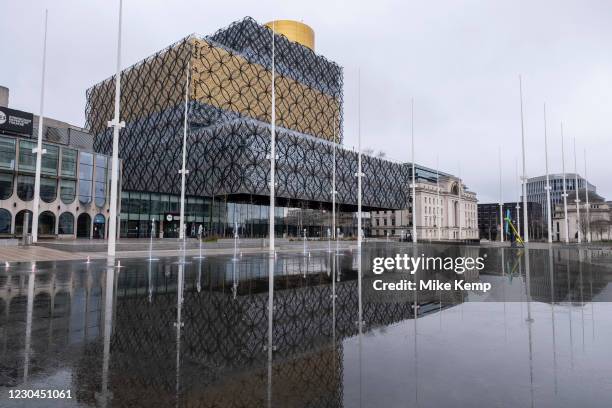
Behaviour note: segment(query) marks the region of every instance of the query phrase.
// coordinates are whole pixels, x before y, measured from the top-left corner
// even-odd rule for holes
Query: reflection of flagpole
[[[42,76],[40,103],[40,110],[38,126],[37,145],[35,150],[36,156],[35,179],[32,213],[32,242],[36,243],[38,239],[38,229],[40,189],[41,177],[42,155],[44,152],[42,147],[43,129],[45,79],[46,67],[47,34],[48,10],[45,10],[44,38],[43,47]],[[23,231],[24,237],[27,233],[27,231]]]
[[[177,298],[177,320],[175,325],[176,327],[176,381],[175,389],[176,406],[179,407],[180,383],[180,364],[181,342],[181,330],[184,324],[182,321],[182,306],[184,298],[184,263],[180,263],[178,266]]]
[[[107,406],[110,398],[110,391],[108,390],[109,382],[110,347],[110,341],[112,333],[113,317],[113,309],[115,285],[115,279],[114,257],[110,257],[107,261],[105,291],[105,298],[103,336],[103,355],[102,378],[100,394],[100,406],[105,407]]]
[[[26,319],[26,327],[24,351],[24,365],[23,380],[24,384],[28,384],[29,370],[30,357],[31,347],[31,340],[32,324],[33,314],[34,292],[35,281],[34,264],[28,276],[28,287]]]
[[[548,251],[549,274],[550,278],[551,288],[551,311],[552,331],[553,353],[553,365],[554,375],[555,395],[557,392],[557,362],[556,343],[555,320],[555,302],[554,279],[554,269],[553,264],[554,260],[553,255],[553,250],[551,246],[549,246]]]

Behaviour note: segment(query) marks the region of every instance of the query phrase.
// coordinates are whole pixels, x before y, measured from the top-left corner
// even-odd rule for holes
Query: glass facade
[[[75,201],[76,193],[76,180],[70,180],[62,179],[60,182],[60,195],[61,201],[65,204],[70,204]]]
[[[15,166],[16,146],[15,139],[11,138],[4,137],[0,137],[0,169],[10,170],[14,170]]]
[[[42,155],[41,166],[41,174],[53,176],[57,176],[58,174],[59,151],[59,147],[54,145],[43,144],[43,149],[45,149],[46,153]]]
[[[268,228],[269,206],[246,202],[229,202],[223,197],[186,197],[185,214],[186,230],[187,236],[195,237],[201,224],[206,237],[233,238],[234,228],[238,229],[239,237],[264,238],[268,236]],[[155,236],[160,237],[162,232],[164,238],[179,237],[180,196],[151,193],[129,192],[123,191],[121,197],[121,210],[120,233],[121,237],[151,237],[151,223],[155,223]],[[331,211],[294,207],[276,207],[275,231],[277,237],[302,237],[305,228],[308,237],[327,237],[327,231],[331,224]],[[338,213],[338,226],[345,235],[352,235],[354,230],[351,218]]]
[[[108,162],[106,157],[101,155],[96,155],[95,160],[95,181],[94,186],[95,196],[95,203],[96,207],[100,208],[104,206],[106,202],[106,190],[107,168],[107,164]]]
[[[12,173],[0,172],[0,200],[5,200],[11,197],[13,193],[13,179],[14,177]]]
[[[2,209],[0,207],[0,234],[10,234],[11,230],[11,224],[12,218],[11,214],[8,210]]]
[[[63,148],[62,153],[61,176],[63,177],[76,178],[77,164],[77,151],[73,149]]]
[[[93,154],[84,152],[81,152],[80,156],[79,165],[79,202],[83,204],[91,203],[92,199],[92,191],[93,169]]]
[[[17,179],[17,194],[19,198],[24,201],[30,201],[33,199],[34,189],[34,184],[35,180],[34,176],[24,175],[19,175]]]
[[[42,201],[50,203],[56,200],[57,194],[57,179],[45,177],[41,177],[40,182],[40,197]]]
[[[24,172],[29,172],[34,173],[36,164],[36,155],[32,150],[37,146],[34,142],[26,140],[20,140],[19,147],[19,171]]]

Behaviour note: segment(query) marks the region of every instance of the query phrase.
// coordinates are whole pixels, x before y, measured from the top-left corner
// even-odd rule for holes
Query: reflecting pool
[[[43,262],[0,265],[0,407],[42,406],[113,407],[448,407],[611,407],[612,403],[612,254],[611,250],[556,247],[549,249],[522,249],[381,243],[365,245],[362,251],[320,251],[240,256],[175,257],[156,260],[136,259]],[[372,261],[377,257],[398,255],[484,258],[484,269],[461,273],[464,281],[492,283],[488,293],[464,290],[375,291],[372,284],[375,279],[433,279],[450,282],[457,277],[454,271],[418,271],[416,275],[397,273],[373,274]],[[70,390],[70,399],[14,399],[16,390]]]

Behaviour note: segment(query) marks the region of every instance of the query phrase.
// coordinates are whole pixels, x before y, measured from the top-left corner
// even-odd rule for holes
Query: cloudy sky
[[[416,162],[455,174],[460,172],[467,185],[478,194],[480,203],[499,200],[498,151],[502,148],[503,200],[515,200],[518,194],[516,164],[521,152],[520,104],[518,74],[522,74],[528,177],[544,174],[544,133],[543,104],[547,105],[551,172],[561,172],[560,124],[563,120],[566,139],[566,169],[574,171],[573,141],[576,137],[579,174],[584,174],[584,149],[587,153],[589,178],[605,198],[612,199],[612,55],[609,48],[612,35],[612,2],[605,0],[488,1],[456,0],[422,1],[338,1],[330,0],[288,1],[124,0],[123,67],[134,63],[190,33],[209,34],[247,15],[262,23],[275,19],[296,19],[309,24],[316,32],[316,51],[344,67],[345,97],[345,145],[357,144],[357,72],[361,73],[361,129],[363,146],[385,151],[389,158],[400,160],[410,159],[410,99],[415,99]],[[79,125],[84,123],[85,89],[114,73],[118,0],[75,1],[61,0],[2,0],[0,19],[0,84],[11,88],[10,107],[38,113],[39,102],[44,9],[49,8],[49,24],[45,115]]]

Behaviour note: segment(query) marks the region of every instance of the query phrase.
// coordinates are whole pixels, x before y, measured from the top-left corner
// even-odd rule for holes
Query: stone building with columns
[[[416,212],[416,227],[418,240],[439,240],[443,241],[468,240],[478,240],[478,218],[476,193],[469,190],[460,178],[449,174],[434,171],[422,166],[416,166],[416,186],[415,197],[412,201],[412,205]],[[400,210],[376,211],[371,213],[371,231],[373,237],[381,237],[406,238],[411,236],[412,230],[412,214],[410,208]]]

